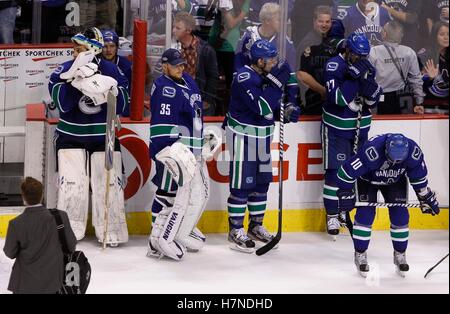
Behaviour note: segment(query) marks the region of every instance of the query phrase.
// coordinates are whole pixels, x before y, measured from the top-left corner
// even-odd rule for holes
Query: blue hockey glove
[[[427,188],[423,193],[419,192],[417,192],[417,196],[419,201],[420,201],[422,213],[426,214],[430,214],[433,216],[437,215],[440,213],[439,204],[436,198],[436,194],[429,188]]]
[[[367,72],[369,77],[370,76],[374,77],[376,71],[372,64],[371,64],[369,60],[365,59],[360,60],[354,64],[350,64],[348,67],[348,72],[353,79],[359,79],[360,77],[364,77],[364,76]]]
[[[361,95],[370,101],[378,101],[380,97],[383,93],[383,91],[380,85],[373,79],[365,79],[367,80],[362,79],[361,82]]]
[[[282,89],[287,83],[291,75],[291,70],[289,64],[286,62],[281,62],[272,68],[271,72],[267,74],[266,78],[273,84],[279,88]]]
[[[337,191],[338,201],[338,207],[341,212],[343,211],[345,212],[353,210],[355,208],[356,200],[356,196],[354,190],[348,190],[340,189]]]
[[[284,123],[290,123],[288,122],[296,123],[298,122],[300,115],[300,108],[295,105],[291,103],[290,103],[285,106],[284,117]]]

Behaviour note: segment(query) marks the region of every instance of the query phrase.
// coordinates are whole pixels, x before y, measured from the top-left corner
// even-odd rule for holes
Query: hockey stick
[[[106,175],[105,204],[104,225],[103,248],[104,250],[106,247],[106,241],[108,232],[109,210],[110,205],[109,202],[110,182],[111,170],[113,167],[114,145],[115,143],[115,131],[116,109],[116,104],[117,100],[113,93],[109,91],[107,98],[107,114],[106,125],[105,148],[105,165]]]
[[[442,263],[445,259],[449,257],[449,254],[448,254],[443,258],[438,262],[438,263],[428,270],[424,276],[424,278],[426,278],[428,274],[432,272],[438,265]]]
[[[283,171],[284,149],[284,121],[285,103],[285,99],[287,96],[286,87],[283,88],[282,100],[280,106],[280,115],[279,148],[279,169],[278,173],[279,185],[278,215],[278,228],[277,233],[273,239],[268,243],[262,247],[256,250],[256,255],[260,256],[265,254],[272,249],[278,244],[281,239],[282,233],[282,219],[283,197]]]
[[[358,207],[395,207],[414,208],[421,208],[421,204],[419,203],[378,203],[360,202],[356,202],[355,206]]]

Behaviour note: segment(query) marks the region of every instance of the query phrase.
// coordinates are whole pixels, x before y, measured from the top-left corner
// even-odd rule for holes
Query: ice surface
[[[368,253],[369,262],[372,270],[366,280],[357,274],[353,261],[353,247],[349,235],[338,236],[337,242],[333,242],[323,233],[285,233],[279,248],[260,257],[229,250],[226,234],[208,234],[207,245],[200,253],[189,253],[182,262],[178,262],[164,259],[160,260],[146,257],[147,237],[132,236],[128,244],[115,248],[107,248],[104,252],[94,238],[80,241],[77,249],[84,251],[92,266],[92,277],[88,293],[159,293],[170,294],[187,293],[191,294],[212,293],[249,293],[253,294],[266,293],[417,293],[449,293],[449,263],[448,259],[439,266],[425,280],[423,277],[427,270],[449,252],[449,235],[448,231],[425,231],[411,230],[407,259],[411,268],[406,278],[401,278],[395,273],[392,257],[393,251],[389,231],[373,232],[371,244]],[[10,270],[12,262],[0,251],[0,293],[6,293]],[[0,248],[4,247],[4,239],[0,239]]]

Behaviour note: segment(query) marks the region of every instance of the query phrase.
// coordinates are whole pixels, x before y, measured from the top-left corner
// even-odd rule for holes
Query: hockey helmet
[[[385,148],[387,158],[391,161],[395,163],[400,163],[404,161],[408,157],[409,149],[409,141],[404,135],[400,134],[388,134],[386,141],[386,150]]]
[[[353,53],[359,56],[366,57],[369,55],[371,49],[369,40],[368,40],[366,36],[362,34],[358,34],[354,32],[348,38],[346,42],[346,47]]]
[[[102,49],[104,45],[104,41],[103,36],[101,32],[98,28],[94,27],[93,27],[86,29],[83,33],[79,33],[75,35],[71,38],[72,42],[76,43],[76,44],[84,46],[89,50],[95,53],[96,55],[102,52]]]
[[[119,38],[116,32],[112,30],[104,30],[103,32],[102,30],[103,40],[104,38],[104,43],[108,43],[112,42],[112,43],[116,44],[117,47],[119,47]]]
[[[255,41],[251,47],[250,52],[250,56],[252,64],[256,64],[259,59],[267,59],[274,58],[278,55],[278,51],[275,45],[270,42],[269,41],[264,39],[260,39],[260,40]]]

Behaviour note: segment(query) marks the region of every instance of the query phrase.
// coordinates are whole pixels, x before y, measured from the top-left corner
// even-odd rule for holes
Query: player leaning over
[[[196,225],[204,209],[209,196],[209,178],[206,166],[205,159],[209,159],[221,144],[220,139],[211,131],[203,131],[202,102],[201,93],[193,78],[183,72],[186,61],[181,57],[181,53],[175,49],[167,49],[162,56],[163,75],[156,80],[152,88],[151,101],[150,140],[150,155],[156,166],[156,173],[152,180],[157,189],[152,207],[153,225],[149,241],[149,248],[147,256],[156,257],[166,256],[176,260],[181,260],[186,253],[186,249],[190,251],[198,251],[203,245],[205,238]]]
[[[380,190],[386,203],[406,203],[408,186],[407,178],[414,189],[421,204],[422,213],[436,215],[440,213],[439,206],[435,193],[428,188],[427,171],[422,150],[414,141],[401,134],[386,134],[371,138],[367,143],[360,148],[357,154],[344,163],[338,171],[337,180],[339,203],[340,210],[349,211],[355,207],[355,194],[354,185],[357,180],[359,202],[377,203],[377,194]],[[391,237],[394,249],[394,263],[399,274],[403,276],[409,269],[405,253],[408,245],[409,233],[409,213],[406,207],[392,205],[389,209]],[[376,212],[376,207],[357,207],[353,232],[353,239],[355,251],[355,262],[357,269],[362,276],[366,277],[369,270],[367,259],[367,250],[370,242],[372,226]]]
[[[72,39],[74,46],[74,60],[63,63],[50,77],[49,88],[52,99],[58,108],[60,116],[55,133],[59,179],[58,208],[67,211],[75,234],[78,240],[84,238],[87,221],[89,198],[89,176],[91,179],[93,216],[93,222],[98,240],[103,242],[106,179],[105,172],[105,136],[106,130],[107,96],[110,91],[117,97],[117,104],[116,111],[119,115],[128,104],[127,80],[119,71],[115,64],[100,58],[104,42],[101,32],[97,28],[93,27],[88,29],[83,33],[76,34]],[[106,242],[112,246],[129,241],[124,209],[123,190],[120,183],[122,174],[120,152],[116,152],[114,159],[114,169],[115,175],[111,175],[113,189],[110,194],[109,225]]]
[[[323,106],[322,127],[322,144],[324,160],[325,178],[323,193],[324,204],[327,214],[327,233],[334,237],[339,234],[340,226],[338,205],[336,179],[337,171],[342,163],[353,155],[355,137],[359,134],[358,141],[361,146],[367,139],[372,117],[370,109],[378,103],[382,90],[375,80],[376,70],[367,59],[370,51],[370,44],[365,36],[353,33],[346,39],[346,49],[344,53],[330,59],[325,66],[324,80],[326,85],[326,101]]]
[[[272,177],[272,164],[270,150],[275,121],[280,119],[280,104],[283,92],[291,76],[284,63],[278,63],[278,52],[276,47],[267,40],[258,40],[250,48],[251,66],[247,65],[238,70],[232,85],[230,106],[224,125],[226,127],[227,141],[230,151],[230,195],[228,201],[229,225],[230,230],[228,239],[232,243],[230,247],[244,252],[251,253],[255,250],[255,244],[252,239],[268,243],[273,238],[263,226],[263,220],[266,208],[267,194]],[[297,122],[300,114],[300,109],[295,103],[295,95],[289,95],[283,118],[285,122]],[[250,214],[250,221],[247,235],[243,227],[244,218],[247,206]]]

